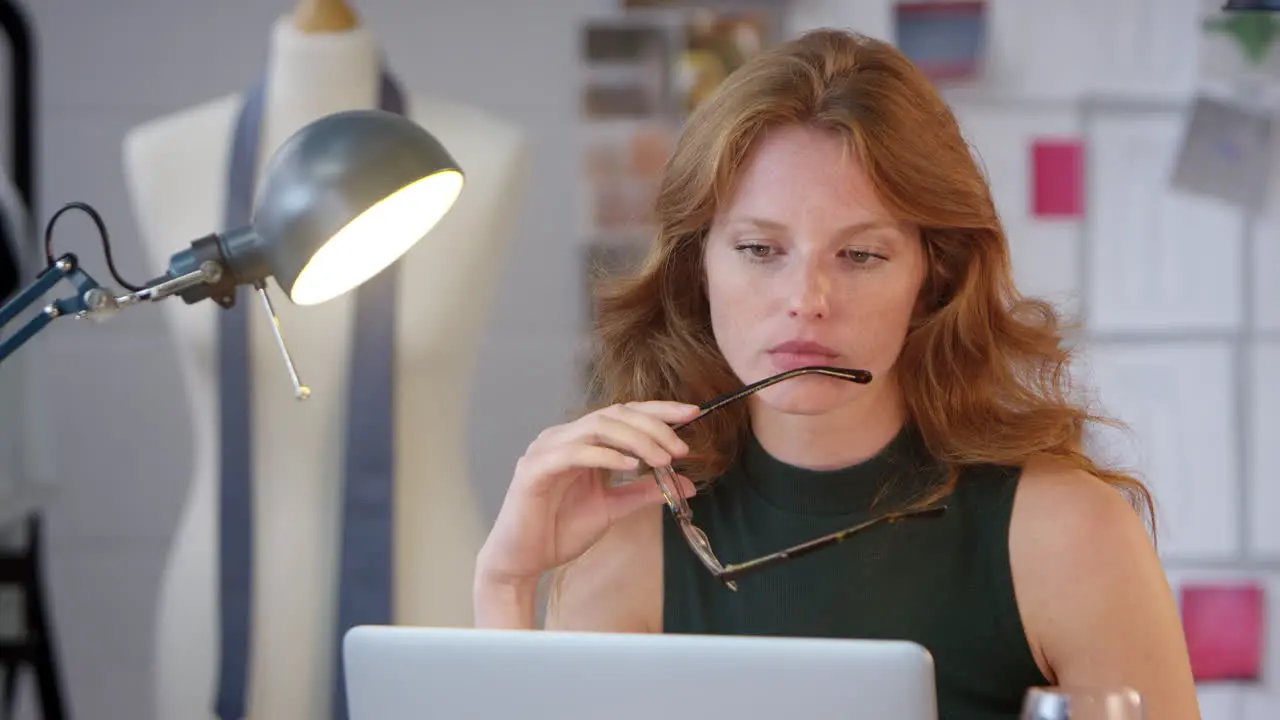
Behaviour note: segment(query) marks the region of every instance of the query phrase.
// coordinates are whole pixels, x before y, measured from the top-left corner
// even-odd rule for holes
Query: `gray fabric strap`
[[[393,517],[391,509],[394,469],[394,376],[396,263],[357,289],[345,452],[337,622],[333,654],[335,666],[333,720],[347,718],[341,640],[346,631],[357,624],[391,624],[392,618]],[[242,720],[246,714],[246,694],[251,638],[253,547],[251,388],[246,298],[241,297],[233,308],[218,312],[221,460],[219,515],[221,654],[215,711],[221,720]],[[265,83],[261,81],[248,92],[235,128],[227,186],[224,229],[236,229],[250,223],[254,196]],[[392,77],[382,73],[379,102],[381,108],[401,115],[405,111],[403,94]],[[307,448],[286,448],[285,452],[306,452]]]

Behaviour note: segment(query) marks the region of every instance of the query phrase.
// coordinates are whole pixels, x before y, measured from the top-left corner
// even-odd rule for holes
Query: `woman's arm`
[[[1137,513],[1119,492],[1084,472],[1047,463],[1027,466],[1016,496],[1010,531],[1011,566],[1019,607],[1030,644],[1047,677],[1057,685],[1132,687],[1142,694],[1148,716],[1168,720],[1199,719],[1197,696],[1177,606],[1154,547]]]
[[[473,586],[473,617],[475,628],[535,630],[538,587],[537,582],[516,583],[486,577],[483,572],[477,572]]]

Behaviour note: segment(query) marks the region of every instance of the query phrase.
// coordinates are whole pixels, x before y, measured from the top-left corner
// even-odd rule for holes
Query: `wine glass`
[[[1118,687],[1095,688],[1089,687],[1032,687],[1025,694],[1020,720],[1144,720],[1145,714],[1140,695],[1134,689]]]

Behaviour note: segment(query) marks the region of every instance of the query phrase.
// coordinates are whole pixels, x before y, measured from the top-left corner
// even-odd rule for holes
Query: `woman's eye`
[[[769,246],[764,244],[754,243],[742,243],[737,246],[739,251],[747,254],[753,257],[760,258],[768,256],[773,249]]]
[[[857,264],[867,264],[882,259],[883,257],[871,252],[859,250],[851,250],[846,253],[847,257]]]

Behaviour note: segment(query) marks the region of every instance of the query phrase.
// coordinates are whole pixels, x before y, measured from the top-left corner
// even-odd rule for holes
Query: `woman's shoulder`
[[[610,632],[661,632],[662,570],[662,504],[640,510],[615,523],[591,549],[552,574],[548,597],[545,627],[549,629]]]
[[[1020,594],[1032,599],[1031,610],[1036,611],[1035,597],[1057,605],[1070,604],[1066,596],[1122,589],[1125,578],[1137,573],[1147,576],[1161,572],[1152,538],[1139,512],[1121,490],[1090,473],[1057,458],[1037,457],[1024,464],[1018,471],[1009,525],[1009,549],[1013,575]]]
[[[1086,471],[1054,458],[1036,458],[1024,465],[1019,473],[1009,530],[1010,565],[1019,607],[1033,652],[1055,681],[1069,680],[1089,658],[1123,661],[1125,651],[1118,650],[1108,658],[1109,637],[1140,636],[1160,638],[1160,626],[1167,625],[1171,598],[1153,542],[1139,513],[1120,490]]]
[[[1030,552],[1081,553],[1117,543],[1150,547],[1150,540],[1139,513],[1120,490],[1096,476],[1061,459],[1038,455],[1016,469],[1016,490],[1012,513],[1010,533],[1016,537],[1011,540],[1040,538],[1039,542],[1026,548]]]
[[[1141,516],[1120,489],[1108,484],[1096,476],[1064,460],[1049,456],[1034,456],[1025,463],[1013,465],[980,464],[964,467],[955,490],[965,494],[981,496],[980,503],[987,503],[992,495],[1001,495],[1009,506],[1011,533],[1019,526],[1030,528],[1046,528],[1053,526],[1063,532],[1088,531],[1088,527],[1065,524],[1076,523],[1100,523],[1113,528],[1137,524],[1141,528]]]

